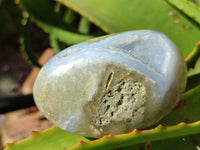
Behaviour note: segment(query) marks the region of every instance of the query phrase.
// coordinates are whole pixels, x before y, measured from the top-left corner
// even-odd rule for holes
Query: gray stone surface
[[[156,123],[172,110],[177,103],[181,94],[185,88],[186,76],[186,68],[184,60],[180,52],[173,42],[165,35],[156,31],[144,30],[142,31],[133,31],[97,38],[84,43],[78,44],[68,48],[59,53],[50,60],[41,70],[36,80],[34,87],[34,99],[41,112],[51,121],[59,127],[70,132],[90,137],[100,137],[107,134],[117,134],[129,132],[135,128],[143,129]]]

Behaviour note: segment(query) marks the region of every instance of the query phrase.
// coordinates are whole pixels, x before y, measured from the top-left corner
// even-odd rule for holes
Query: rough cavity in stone
[[[128,79],[123,79],[117,84],[108,91],[99,102],[100,103],[99,107],[95,113],[94,112],[93,121],[94,123],[97,127],[107,125],[111,122],[114,121],[122,121],[131,122],[132,119],[139,109],[140,108],[141,109],[145,101],[145,89],[144,85],[137,81],[126,78]]]

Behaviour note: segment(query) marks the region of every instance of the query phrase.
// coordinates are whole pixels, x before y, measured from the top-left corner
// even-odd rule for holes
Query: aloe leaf
[[[67,150],[103,150],[101,149],[107,150],[115,148],[127,146],[150,141],[154,141],[162,139],[166,139],[174,137],[176,137],[193,134],[198,133],[200,133],[200,121],[195,122],[190,124],[181,123],[177,125],[169,127],[165,127],[161,125],[153,129],[145,130],[141,131],[134,129],[131,133],[127,134],[117,135],[109,135],[97,140],[88,142],[82,142],[75,146],[75,147],[64,149]]]
[[[200,85],[200,43],[199,41],[196,45],[196,46],[190,54],[185,60],[187,65],[188,71],[188,75],[186,89],[185,91],[187,91],[199,85]]]
[[[187,0],[165,0],[175,7],[185,14],[193,20],[198,24],[200,25],[200,7],[194,3]]]
[[[75,44],[80,42],[85,41],[94,37],[94,35],[87,35],[78,33],[74,28],[64,22],[62,18],[55,12],[54,12],[53,8],[50,4],[48,0],[34,0],[34,2],[31,0],[19,0],[19,1],[22,6],[34,19],[39,26],[44,29],[44,31],[48,32],[48,33],[53,35],[61,41],[65,42],[69,44]]]
[[[190,77],[190,76],[197,75],[197,74],[200,74],[200,55],[197,61],[196,61],[194,68],[191,68],[189,69],[188,76]],[[200,48],[199,48],[199,52],[200,52]],[[200,47],[200,46],[199,46]]]
[[[194,49],[192,51],[185,59],[187,66],[188,70],[190,68],[193,68],[197,60],[200,56],[200,40],[196,45]],[[189,77],[191,73],[188,73],[188,75]],[[196,65],[195,69],[197,67]]]
[[[194,68],[190,68],[188,74],[187,82],[186,91],[195,87],[199,85],[200,85],[200,58],[199,56],[198,60],[197,60],[195,65]]]
[[[200,30],[192,23],[179,12],[163,0],[116,0],[83,0],[58,0],[58,1],[80,13],[105,31],[112,33],[126,31],[130,30],[147,29],[157,30],[162,32],[169,36],[178,46],[182,52],[185,57],[189,54],[194,45],[199,41],[200,37]]]
[[[22,50],[23,50],[27,61],[31,64],[40,68],[41,66],[37,61],[35,57],[32,55],[30,43],[30,22],[29,18],[24,18],[24,26],[23,30],[24,28],[23,34],[21,38],[21,44]]]
[[[89,141],[87,138],[77,135],[66,132],[54,126],[54,127],[51,128],[42,132],[33,132],[32,136],[18,143],[13,144],[9,144],[6,150],[60,150],[58,149],[62,150],[65,148],[73,146],[78,143],[78,142],[83,140],[85,141]]]
[[[142,144],[138,144],[133,146],[124,147],[119,150],[198,150],[199,146],[198,146],[200,142],[199,141],[199,134],[196,135],[193,135],[183,136],[176,138],[172,138],[156,141],[149,141]]]

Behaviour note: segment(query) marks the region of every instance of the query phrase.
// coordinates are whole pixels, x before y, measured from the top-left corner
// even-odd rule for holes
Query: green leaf
[[[181,124],[169,127],[165,127],[161,126],[161,125],[153,129],[140,131],[139,130],[135,130],[128,134],[116,135],[118,136],[113,135],[109,135],[97,140],[88,142],[82,142],[78,145],[72,148],[64,149],[67,150],[107,150],[115,148],[127,146],[150,141],[155,141],[159,139],[165,139],[175,137],[177,137],[190,134],[199,133],[200,133],[200,121],[198,121],[191,124],[179,123]]]
[[[200,74],[200,56],[196,62],[196,64],[195,64],[194,68],[191,68],[189,69],[188,76],[193,76],[198,74]],[[200,52],[200,48],[199,48],[199,52]],[[200,46],[199,46],[200,47]]]
[[[62,150],[65,148],[67,148],[73,146],[82,140],[86,141],[90,141],[87,138],[77,135],[66,132],[56,127],[54,127],[42,132],[37,132],[33,133],[31,137],[20,142],[15,144],[9,144],[9,146],[5,149],[8,150]]]
[[[188,74],[187,83],[185,91],[187,91],[199,85],[200,85],[200,43],[199,41],[196,45],[196,46],[187,58],[185,59],[186,61],[187,66],[188,70]]]
[[[72,0],[57,0],[60,2],[73,9],[83,15],[106,31],[110,33],[121,32],[130,30],[147,29],[157,30],[162,32],[169,36],[178,46],[182,52],[185,57],[189,54],[194,45],[199,41],[200,37],[200,30],[192,23],[179,12],[172,7],[166,2],[163,0],[116,0]]]
[[[200,7],[194,3],[187,0],[165,0],[168,2],[173,6],[177,8],[179,10],[185,14],[193,20],[198,24],[200,25]]]
[[[181,123],[177,125],[168,127],[165,127],[160,125],[157,127],[153,129],[138,131],[140,130],[134,130],[128,134],[114,135],[110,135],[104,136],[104,137],[94,141],[85,142],[89,139],[83,139],[86,140],[86,141],[82,141],[82,138],[79,137],[79,138],[71,136],[71,135],[66,138],[67,137],[57,133],[56,135],[60,135],[57,138],[61,138],[60,142],[64,142],[56,145],[55,144],[56,141],[52,139],[56,139],[53,133],[48,130],[42,134],[40,133],[36,134],[38,133],[33,134],[31,138],[29,140],[16,144],[12,144],[8,146],[6,150],[19,150],[23,149],[36,150],[34,149],[41,150],[39,149],[46,150],[62,149],[71,150],[107,150],[120,147],[124,147],[130,145],[134,145],[140,143],[151,141],[153,141],[175,137],[194,134],[195,133],[200,133],[200,121],[199,121],[189,124]],[[79,139],[81,140],[78,145],[74,146],[76,147],[69,148],[75,140],[73,139],[76,139],[77,144]],[[46,137],[45,141],[42,139]],[[55,129],[57,128],[52,128],[51,130]],[[49,138],[52,136],[54,138]],[[31,144],[32,146],[29,145]]]
[[[185,62],[186,60],[187,67],[188,69],[193,68],[196,62],[200,56],[200,40],[196,45],[195,47],[190,54],[186,57]],[[196,69],[198,67],[198,63],[195,67]],[[188,76],[191,76],[189,75],[193,73],[188,73]],[[193,72],[192,70],[191,72]]]
[[[25,22],[23,30],[24,30],[22,35],[21,42],[21,46],[24,53],[27,61],[32,65],[36,66],[36,67],[40,68],[41,66],[37,61],[33,55],[32,55],[30,43],[31,43],[30,34],[30,22],[29,18],[24,18],[24,22]]]
[[[200,142],[199,139],[200,139],[198,135],[190,135],[188,136],[182,136],[177,138],[173,138],[167,139],[156,141],[150,141],[142,144],[138,144],[136,145],[123,148],[120,150],[198,150],[199,146],[198,146]]]
[[[199,57],[194,66],[194,68],[189,68],[187,82],[186,91],[195,87],[199,85],[200,85],[200,57]],[[200,48],[199,51],[200,53]]]
[[[56,12],[55,13],[53,8],[50,4],[48,0],[34,0],[34,2],[31,0],[19,0],[20,3],[25,10],[33,17],[37,24],[47,32],[57,38],[61,41],[65,42],[69,44],[74,44],[82,42],[90,39],[96,36],[93,35],[87,35],[78,33],[74,28],[64,22],[61,16],[59,16]]]

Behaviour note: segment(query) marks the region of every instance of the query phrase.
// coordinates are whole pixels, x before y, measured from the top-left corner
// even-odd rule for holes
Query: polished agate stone
[[[57,126],[67,131],[89,137],[101,137],[108,134],[119,134],[129,132],[136,128],[143,129],[151,126],[156,123],[169,113],[174,108],[178,101],[181,94],[185,88],[186,80],[186,66],[182,55],[174,43],[164,34],[156,31],[146,30],[139,30],[110,35],[97,38],[67,48],[56,55],[43,66],[35,82],[33,92],[35,101],[40,111],[51,121]]]

